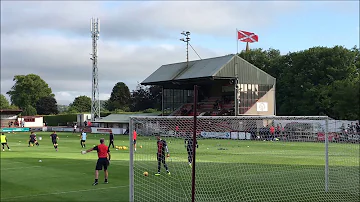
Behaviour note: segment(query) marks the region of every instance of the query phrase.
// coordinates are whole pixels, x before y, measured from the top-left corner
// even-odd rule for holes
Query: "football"
[[[143,176],[148,176],[148,172],[145,171],[143,174],[145,175]]]

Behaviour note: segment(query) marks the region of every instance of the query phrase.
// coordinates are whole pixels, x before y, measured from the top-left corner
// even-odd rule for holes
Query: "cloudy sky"
[[[259,43],[250,44],[252,48],[275,48],[284,53],[306,49],[315,46],[327,46],[342,45],[349,48],[359,44],[359,1],[321,1],[317,2],[303,1],[256,1],[252,2],[240,1],[198,1],[156,1],[112,2],[98,1],[36,1],[1,1],[1,93],[4,94],[12,87],[14,75],[38,74],[49,84],[60,104],[69,104],[77,95],[91,95],[91,71],[92,65],[88,55],[92,52],[90,30],[90,17],[98,17],[101,21],[100,38],[98,42],[99,52],[99,76],[100,98],[107,99],[114,85],[120,81],[124,82],[132,89],[163,64],[186,61],[185,44],[179,40],[181,31],[191,31],[191,44],[203,59],[237,52],[236,29],[254,32],[259,35]],[[190,49],[190,59],[198,59],[195,53]],[[239,43],[239,50],[246,48],[244,43]]]

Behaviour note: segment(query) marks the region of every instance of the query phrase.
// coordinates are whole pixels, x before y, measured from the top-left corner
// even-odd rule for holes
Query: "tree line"
[[[305,50],[281,55],[279,50],[271,49],[267,50],[257,49],[247,52],[243,52],[238,55],[266,72],[276,78],[276,93],[277,115],[302,116],[307,116],[326,115],[334,119],[351,120],[360,120],[360,75],[360,49],[356,47],[349,49],[339,46],[335,46],[331,48],[323,47],[315,47]]]
[[[15,83],[7,93],[10,98],[10,103],[2,93],[0,96],[0,109],[19,109],[23,110],[22,115],[35,115],[39,114],[43,115],[47,115],[63,113],[89,113],[91,110],[91,98],[85,95],[81,95],[75,98],[74,101],[67,106],[58,105],[52,90],[46,82],[39,76],[35,74],[30,74],[26,75],[16,75],[13,80]],[[137,88],[131,92],[126,84],[122,82],[117,82],[113,88],[109,99],[100,101],[101,112],[140,112],[138,111],[152,112],[161,110],[161,88],[157,86],[152,86],[148,87],[138,84]]]
[[[276,88],[277,115],[296,116],[307,116],[326,115],[336,119],[360,119],[360,105],[359,101],[360,93],[360,53],[357,47],[350,49],[345,48],[341,46],[335,46],[331,48],[325,47],[315,47],[305,50],[281,55],[279,50],[273,49],[264,50],[262,49],[255,49],[245,52],[239,53],[239,56],[263,70],[277,79]],[[10,103],[3,94],[1,97],[1,109],[14,109],[18,108],[22,109],[24,115],[70,113],[82,113],[91,111],[91,98],[83,95],[76,97],[70,105],[60,108],[51,89],[45,81],[37,75],[33,74],[27,75],[16,75],[13,79],[15,83],[11,89],[7,92],[10,98]],[[113,87],[110,98],[101,102],[101,112],[121,112],[126,111],[130,112],[143,111],[151,112],[152,111],[161,110],[161,86],[143,86],[139,83],[135,90],[130,91],[127,85],[122,82],[118,82]]]

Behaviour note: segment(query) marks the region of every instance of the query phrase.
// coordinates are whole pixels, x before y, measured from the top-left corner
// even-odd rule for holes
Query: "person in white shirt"
[[[73,133],[76,133],[77,126],[76,122],[73,127]]]
[[[80,143],[83,149],[84,148],[87,146],[85,144],[87,135],[86,132],[82,131],[81,137],[80,140],[81,140]]]

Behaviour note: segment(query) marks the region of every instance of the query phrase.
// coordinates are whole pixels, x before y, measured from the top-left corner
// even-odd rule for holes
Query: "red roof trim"
[[[41,118],[44,116],[20,116],[17,118]]]

